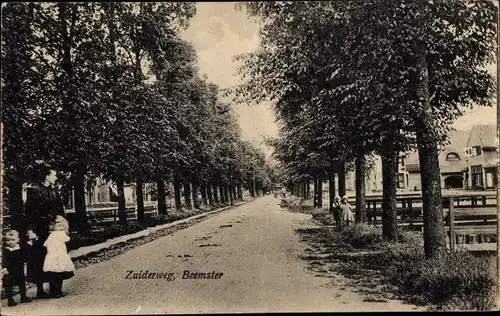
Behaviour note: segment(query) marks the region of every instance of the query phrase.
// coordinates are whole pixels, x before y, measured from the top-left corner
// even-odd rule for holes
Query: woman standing
[[[27,277],[37,285],[37,298],[46,298],[54,296],[59,293],[52,293],[53,289],[58,289],[59,285],[59,280],[49,280],[47,274],[43,272],[43,266],[46,254],[46,250],[44,243],[48,237],[50,232],[49,226],[55,219],[57,215],[61,216],[65,216],[62,200],[57,191],[55,184],[57,180],[57,173],[53,168],[45,166],[41,168],[39,176],[39,183],[28,189],[25,207],[26,211],[28,236],[33,241],[32,252],[28,262],[28,269]],[[44,291],[43,283],[49,281],[51,291],[50,296]]]

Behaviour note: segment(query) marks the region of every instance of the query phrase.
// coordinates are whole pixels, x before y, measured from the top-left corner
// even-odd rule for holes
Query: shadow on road
[[[314,228],[296,229],[295,233],[299,235],[301,242],[305,243],[308,247],[299,257],[308,264],[307,269],[313,273],[318,277],[330,279],[330,284],[340,286],[340,291],[349,288],[354,292],[364,295],[364,302],[386,302],[390,299],[397,299],[392,288],[382,282],[382,276],[383,271],[380,270],[380,256],[378,251],[362,251],[358,250],[354,251],[348,246],[335,243],[331,238],[331,234],[326,227]]]

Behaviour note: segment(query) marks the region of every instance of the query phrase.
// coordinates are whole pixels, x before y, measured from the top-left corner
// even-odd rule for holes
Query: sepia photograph
[[[1,315],[107,315],[335,312],[412,312],[491,311],[500,309],[499,173],[498,84],[499,3],[495,0],[340,0],[328,1],[2,2],[1,7],[1,267]]]

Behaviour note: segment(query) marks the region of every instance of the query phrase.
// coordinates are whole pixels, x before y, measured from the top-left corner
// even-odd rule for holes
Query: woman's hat
[[[343,196],[342,199],[342,201],[348,201],[348,197],[347,196]]]

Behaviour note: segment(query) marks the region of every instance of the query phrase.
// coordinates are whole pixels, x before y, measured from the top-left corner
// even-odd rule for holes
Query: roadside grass
[[[381,228],[365,224],[357,224],[346,228],[341,232],[327,227],[297,231],[310,246],[307,256],[301,257],[309,262],[320,261],[327,263],[328,270],[332,273],[336,272],[347,278],[348,286],[355,288],[364,295],[367,302],[384,301],[391,298],[400,299],[408,303],[426,307],[431,311],[486,311],[495,309],[495,277],[492,273],[490,258],[486,255],[480,255],[465,251],[443,251],[434,258],[425,258],[421,233],[403,229],[398,230],[398,241],[383,241]],[[326,225],[331,225],[331,217],[326,210],[311,213],[314,219]],[[315,269],[319,264],[314,264],[311,269]]]
[[[169,210],[168,215],[146,216],[142,221],[129,221],[126,225],[114,224],[102,225],[97,231],[95,226],[92,231],[84,231],[80,232],[76,231],[71,231],[71,239],[67,244],[68,250],[73,250],[81,247],[93,245],[101,243],[113,238],[131,234],[138,232],[147,228],[170,223],[197,215],[206,213],[219,208],[228,206],[229,205],[218,204],[211,208],[201,205],[199,209],[193,208],[194,209]],[[89,227],[90,230],[93,227]]]

